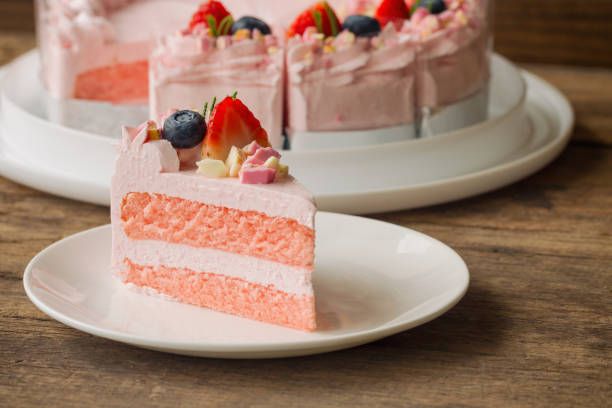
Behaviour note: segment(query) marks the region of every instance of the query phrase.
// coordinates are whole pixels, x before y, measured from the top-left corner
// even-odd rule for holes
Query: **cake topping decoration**
[[[196,163],[198,167],[197,172],[207,177],[215,178],[228,177],[228,169],[226,165],[223,161],[219,160],[206,158]]]
[[[381,27],[379,21],[376,19],[368,16],[358,15],[351,15],[346,18],[343,24],[343,28],[348,31],[359,37],[373,37],[381,32]]]
[[[207,133],[202,148],[202,157],[213,158],[211,159],[225,160],[229,153],[232,146],[244,146],[255,140],[261,146],[266,147],[270,146],[268,140],[267,132],[264,130],[259,121],[248,108],[244,105],[240,99],[228,96],[215,106],[211,107],[211,110]]]
[[[199,113],[192,110],[180,110],[169,115],[165,120],[163,124],[162,136],[171,143],[173,147],[181,149],[192,148],[201,143],[207,130],[206,122],[203,117]]]
[[[146,127],[147,131],[147,135],[145,141],[143,142],[147,142],[153,140],[157,140],[161,139],[160,131],[159,130],[155,121],[153,121],[149,120],[141,124],[137,129],[136,133],[140,133]]]
[[[198,9],[193,15],[190,22],[189,27],[192,32],[197,32],[202,31],[202,28],[207,29],[210,36],[217,37],[221,35],[227,35],[231,29],[233,23],[233,19],[230,13],[225,8],[221,2],[214,0],[209,0],[209,1],[201,4]]]
[[[270,147],[264,148],[260,147],[260,148],[256,150],[254,154],[249,156],[244,163],[245,166],[263,165],[269,158],[274,157],[279,158],[282,156],[277,151]]]
[[[447,8],[446,4],[444,0],[416,0],[412,5],[410,11],[411,15],[415,12],[417,8],[424,8],[428,10],[432,14],[439,14],[446,10]]]
[[[383,29],[388,23],[392,23],[397,29],[401,28],[403,21],[410,18],[410,13],[406,5],[403,0],[383,0],[376,9],[375,16]]]
[[[286,32],[287,37],[292,37],[296,35],[302,35],[307,28],[314,27],[317,31],[325,36],[336,36],[341,30],[341,25],[334,11],[325,0],[324,2],[319,2],[299,15]]]
[[[266,35],[271,33],[270,27],[263,21],[257,18],[250,16],[244,16],[234,22],[231,28],[231,33],[234,34],[241,30],[247,30],[249,33],[256,29],[262,34]]]
[[[276,171],[270,168],[261,166],[255,167],[243,167],[239,174],[240,182],[244,184],[269,184],[275,181]]]

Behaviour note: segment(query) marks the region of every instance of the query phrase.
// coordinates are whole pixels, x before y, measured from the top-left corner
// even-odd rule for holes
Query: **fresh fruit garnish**
[[[346,18],[343,24],[343,28],[350,31],[354,34],[359,37],[372,37],[376,35],[381,32],[381,27],[379,21],[376,19],[368,16],[360,15],[351,15]]]
[[[162,137],[170,142],[173,147],[182,149],[194,147],[201,143],[207,130],[207,127],[204,118],[197,112],[190,110],[181,110],[173,113],[165,119],[162,132]]]
[[[234,34],[241,29],[246,29],[252,32],[255,28],[262,34],[266,35],[271,33],[270,27],[263,21],[257,18],[250,16],[244,16],[234,22],[231,28],[231,33]]]
[[[208,128],[202,149],[202,156],[214,159],[225,160],[232,146],[244,146],[255,140],[259,145],[266,147],[270,146],[268,139],[267,132],[264,130],[259,121],[247,107],[243,104],[241,100],[229,95],[224,99],[211,110]]]
[[[292,37],[296,35],[302,35],[308,27],[315,27],[319,33],[321,33],[327,36],[335,36],[341,31],[342,27],[334,11],[327,2],[318,2],[315,5],[301,13],[292,24],[286,32],[287,37]]]
[[[197,25],[202,24],[206,25],[209,29],[211,35],[215,37],[228,34],[233,24],[233,19],[230,13],[225,8],[221,2],[214,0],[209,0],[209,1],[200,5],[198,11],[195,12],[192,17],[189,26],[190,30],[193,30]]]
[[[420,7],[425,8],[432,14],[439,14],[446,10],[447,8],[446,4],[444,0],[416,0],[412,5],[410,12],[412,15],[416,10],[416,9]]]
[[[410,19],[410,14],[404,0],[383,0],[376,10],[375,15],[383,29],[388,23],[392,23],[396,25],[401,25],[405,19]]]

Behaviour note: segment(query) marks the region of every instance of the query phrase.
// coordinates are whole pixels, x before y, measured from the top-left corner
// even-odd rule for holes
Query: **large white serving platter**
[[[353,216],[319,212],[316,218],[316,257],[314,278],[318,331],[308,333],[216,312],[138,293],[121,284],[110,272],[111,230],[109,225],[88,230],[58,241],[35,256],[27,267],[23,279],[26,292],[34,304],[46,314],[69,326],[97,336],[154,350],[198,356],[232,358],[263,358],[305,355],[331,351],[356,346],[415,327],[439,316],[458,302],[468,289],[469,275],[466,265],[457,253],[439,241],[409,229],[378,221]]]
[[[320,209],[348,213],[370,213],[419,207],[460,199],[495,189],[518,180],[542,168],[560,153],[568,141],[573,123],[573,110],[561,93],[544,81],[526,72],[520,72],[510,63],[498,55],[492,58],[492,72],[489,120],[461,130],[420,139],[363,147],[297,152],[284,152],[283,160],[290,165],[292,173],[314,194]],[[36,74],[37,59],[35,52],[23,56],[8,67],[2,85],[2,98],[0,122],[0,174],[23,184],[51,193],[83,201],[105,205],[109,204],[109,183],[115,155],[111,137],[80,131],[55,124],[46,119],[42,105],[46,97]]]

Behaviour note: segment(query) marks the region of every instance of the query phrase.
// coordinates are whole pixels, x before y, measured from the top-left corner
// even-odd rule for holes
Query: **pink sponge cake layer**
[[[94,69],[77,75],[75,86],[75,97],[79,99],[84,99],[117,102],[142,100],[147,98],[148,94],[148,82],[147,77],[148,65],[148,61],[138,61],[133,63],[117,64]]]
[[[154,266],[143,266],[134,264],[127,259],[125,261],[126,281],[140,287],[152,288],[179,301],[190,304],[265,322],[281,325],[302,330],[313,331],[316,327],[314,296],[305,294],[289,294],[271,287],[221,275],[195,271],[185,268],[170,268],[162,265]]]
[[[289,265],[311,269],[314,256],[314,231],[292,219],[279,217],[270,217],[256,211],[244,211],[158,194],[132,192],[123,198],[121,218],[123,222],[123,228],[129,238],[135,240],[157,240],[188,245],[193,247],[212,248],[228,252],[256,257]]]
[[[302,330],[315,330],[316,324],[312,279],[314,255],[314,218],[316,207],[311,194],[289,175],[268,185],[241,184],[239,178],[209,178],[190,170],[182,170],[178,153],[167,140],[147,140],[147,128],[140,129],[125,128],[111,184],[112,270],[122,281],[167,295],[181,302]]]

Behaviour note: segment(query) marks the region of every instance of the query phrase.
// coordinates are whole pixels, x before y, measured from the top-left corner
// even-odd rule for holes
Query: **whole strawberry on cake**
[[[283,50],[268,24],[258,18],[246,15],[236,20],[220,1],[210,0],[201,4],[191,18],[187,27],[171,35],[160,36],[152,52],[149,67],[150,88],[149,106],[152,119],[174,106],[197,106],[203,100],[210,100],[213,96],[231,93],[235,89],[239,89],[242,98],[253,110],[270,132],[272,145],[278,148],[282,147],[283,95]]]
[[[288,168],[280,162],[281,154],[269,146],[267,133],[253,113],[235,94],[204,108],[202,113],[191,110],[173,110],[162,116],[160,122],[149,121],[136,128],[125,127],[111,186],[111,213],[113,242],[112,270],[122,281],[147,293],[165,295],[182,302],[269,323],[310,331],[316,328],[312,274],[314,266],[314,219],[316,208],[311,194],[288,174]]]

